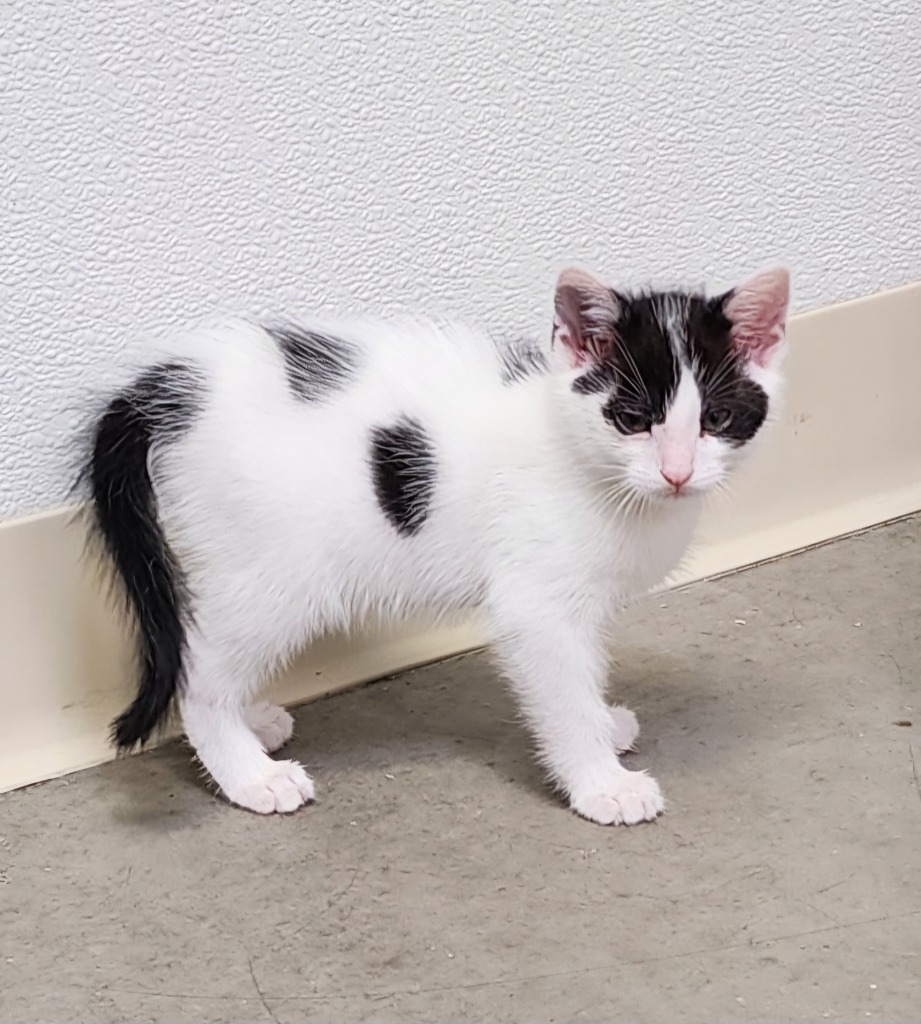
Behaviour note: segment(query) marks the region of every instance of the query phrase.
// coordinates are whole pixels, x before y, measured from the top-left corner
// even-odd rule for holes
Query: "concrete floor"
[[[293,753],[315,768],[320,802],[295,816],[265,820],[231,808],[207,792],[181,745],[0,797],[0,1020],[110,1021],[566,1021],[673,1022],[921,1020],[921,521],[915,519],[714,582],[646,600],[631,614],[619,656],[616,695],[638,711],[644,730],[634,764],[653,768],[671,803],[657,824],[605,830],[568,814],[542,786],[507,697],[480,656],[464,658],[302,708]]]

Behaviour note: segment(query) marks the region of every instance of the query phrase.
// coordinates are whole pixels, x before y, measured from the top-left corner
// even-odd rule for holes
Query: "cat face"
[[[767,419],[772,401],[779,393],[790,278],[784,269],[765,271],[724,295],[712,298],[685,292],[654,292],[637,296],[621,296],[582,271],[564,271],[557,284],[554,347],[573,400],[566,402],[569,425],[615,490],[670,501],[719,488]]]

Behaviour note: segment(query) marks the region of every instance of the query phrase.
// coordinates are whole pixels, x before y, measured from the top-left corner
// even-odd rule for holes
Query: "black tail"
[[[201,404],[204,383],[198,370],[180,362],[151,367],[111,401],[95,427],[91,451],[83,475],[90,485],[90,510],[95,528],[110,559],[137,628],[139,679],[136,700],[113,722],[112,735],[118,749],[129,749],[145,742],[168,715],[182,681],[188,597],[184,577],[163,532],[148,466],[151,447],[176,439],[190,427]]]

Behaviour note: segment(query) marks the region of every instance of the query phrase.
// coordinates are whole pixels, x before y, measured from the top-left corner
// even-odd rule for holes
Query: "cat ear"
[[[780,267],[763,271],[728,293],[724,300],[723,309],[731,324],[731,336],[737,349],[747,355],[758,366],[767,367],[775,356],[780,352],[785,335],[790,289],[790,278],[787,269]]]
[[[615,294],[590,274],[578,269],[572,268],[563,271],[558,278],[555,295],[555,313],[553,339],[563,345],[573,366],[601,360],[613,345],[616,337],[616,327],[620,314],[620,305]]]

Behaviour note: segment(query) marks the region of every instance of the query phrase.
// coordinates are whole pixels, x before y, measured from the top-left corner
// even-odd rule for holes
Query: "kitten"
[[[254,698],[272,670],[315,637],[377,617],[393,620],[421,608],[449,614],[476,607],[484,613],[498,665],[512,684],[550,777],[577,813],[602,824],[632,824],[657,818],[665,804],[654,778],[622,767],[617,755],[632,748],[639,729],[633,712],[605,704],[609,634],[624,601],[660,582],[679,563],[691,540],[705,494],[722,486],[763,426],[779,388],[789,290],[788,273],[776,268],[716,298],[682,292],[618,293],[581,270],[566,270],[558,280],[550,345],[499,344],[482,332],[454,324],[421,321],[259,326],[245,322],[198,332],[115,393],[96,422],[83,476],[90,493],[89,511],[137,626],[140,679],[136,699],[112,726],[118,749],[144,744],[178,700],[186,733],[201,762],[230,801],[258,813],[289,812],[314,799],[314,782],[296,761],[269,758],[293,733],[290,714]]]

